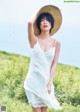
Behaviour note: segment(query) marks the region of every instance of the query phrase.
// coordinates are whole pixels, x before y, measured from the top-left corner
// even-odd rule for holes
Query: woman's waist
[[[47,79],[49,79],[50,75],[50,72],[44,71],[42,71],[38,69],[34,70],[34,69],[31,70],[30,68],[26,76],[26,79],[44,79],[42,78]]]
[[[29,71],[38,71],[49,72],[50,70],[50,66],[52,65],[47,64],[49,65],[42,64],[35,62],[31,62],[29,66]]]

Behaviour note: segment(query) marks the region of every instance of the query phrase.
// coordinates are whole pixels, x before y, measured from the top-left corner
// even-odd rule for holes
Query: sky
[[[73,66],[80,67],[80,54],[79,50],[80,46],[80,2],[76,3],[78,2],[64,2],[64,0],[34,0],[36,1],[28,0],[30,1],[24,0],[0,0],[0,50],[8,52],[22,55],[30,57],[30,48],[28,40],[27,27],[28,20],[33,17],[40,8],[45,5],[53,5],[57,6],[61,10],[62,16],[62,24],[60,28],[57,33],[54,34],[53,37],[54,38],[61,42],[61,49],[59,57],[59,63],[65,64]]]

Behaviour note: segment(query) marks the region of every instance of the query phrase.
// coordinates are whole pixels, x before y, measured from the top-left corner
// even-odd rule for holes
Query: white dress
[[[37,41],[35,45],[34,44],[34,48],[31,48],[31,58],[29,66],[29,70],[26,77],[24,81],[24,86],[25,90],[28,100],[29,105],[33,106],[34,107],[45,107],[47,106],[56,110],[59,109],[61,109],[61,107],[59,103],[55,97],[54,91],[54,87],[53,82],[51,87],[52,89],[50,94],[49,94],[46,86],[49,80],[50,74],[50,68],[52,63],[53,57],[54,59],[55,47],[50,48],[48,51],[43,51],[40,46],[37,38]]]

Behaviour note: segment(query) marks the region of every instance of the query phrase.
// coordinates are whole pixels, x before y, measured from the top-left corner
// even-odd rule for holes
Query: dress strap
[[[36,45],[38,42],[38,38],[36,38]]]
[[[38,43],[38,36],[36,40],[37,40]]]
[[[57,40],[55,38],[54,43],[55,47],[56,46]]]
[[[37,43],[38,39],[36,36],[35,45]]]

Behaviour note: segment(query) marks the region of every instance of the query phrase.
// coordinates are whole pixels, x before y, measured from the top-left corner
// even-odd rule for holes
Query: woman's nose
[[[46,19],[45,18],[44,23],[47,23]]]

